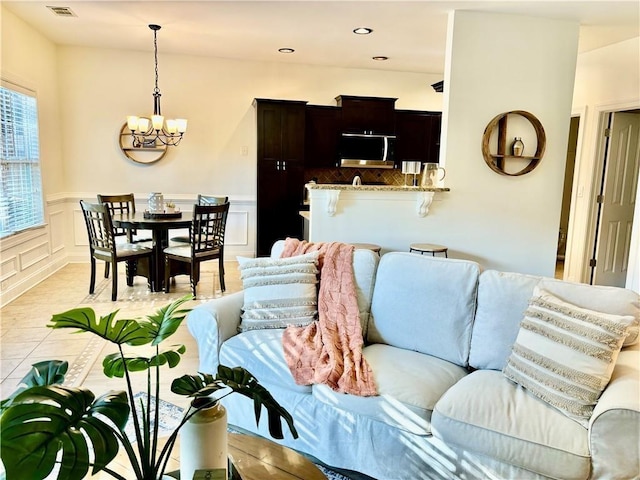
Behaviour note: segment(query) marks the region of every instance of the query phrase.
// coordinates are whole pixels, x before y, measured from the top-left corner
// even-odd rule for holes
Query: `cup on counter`
[[[421,187],[440,187],[441,183],[444,178],[446,174],[444,167],[442,167],[437,163],[424,163],[423,171],[421,181]]]

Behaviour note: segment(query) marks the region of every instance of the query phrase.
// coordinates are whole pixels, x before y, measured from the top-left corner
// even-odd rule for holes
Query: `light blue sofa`
[[[383,255],[378,266],[378,257],[369,250],[354,251],[354,271],[365,341],[364,353],[374,373],[380,395],[366,398],[337,393],[322,385],[296,386],[283,358],[280,330],[253,330],[238,334],[243,297],[242,291],[201,305],[188,314],[188,327],[198,343],[201,372],[215,373],[218,363],[243,366],[253,373],[293,416],[300,438],[285,437],[282,444],[312,455],[329,465],[361,472],[378,479],[537,478],[576,479],[619,479],[638,478],[640,467],[640,351],[636,345],[623,348],[610,382],[598,403],[587,429],[509,381],[502,373],[534,286],[538,284],[573,303],[613,313],[639,316],[640,304],[637,294],[625,289],[581,285],[519,274],[482,270],[474,262],[394,252]],[[252,402],[233,394],[225,399],[230,423],[269,438],[266,420],[256,429]],[[275,244],[272,257],[280,256],[282,242]]]

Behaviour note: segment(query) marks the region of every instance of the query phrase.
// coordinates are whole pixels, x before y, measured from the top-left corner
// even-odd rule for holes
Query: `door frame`
[[[594,146],[594,156],[592,162],[583,162],[581,151],[577,156],[580,160],[581,168],[585,168],[585,164],[591,164],[591,173],[586,210],[587,220],[586,233],[583,239],[573,237],[575,220],[579,215],[577,197],[583,194],[580,188],[576,185],[579,175],[575,175],[572,197],[567,249],[582,248],[582,259],[578,272],[568,272],[566,262],[564,278],[573,273],[573,278],[579,278],[582,283],[589,283],[591,272],[590,262],[596,242],[597,221],[598,206],[596,202],[604,172],[604,160],[606,153],[606,143],[605,130],[608,125],[609,114],[631,110],[640,109],[640,104],[638,100],[619,103],[596,105],[594,113],[596,117],[597,125],[593,142]],[[634,219],[632,232],[631,245],[638,242],[637,238],[640,233],[640,219]],[[638,262],[638,253],[630,251],[629,263]],[[581,150],[583,124],[579,130],[578,151]],[[640,187],[636,194],[636,204],[640,199]],[[571,254],[566,256],[571,259]]]

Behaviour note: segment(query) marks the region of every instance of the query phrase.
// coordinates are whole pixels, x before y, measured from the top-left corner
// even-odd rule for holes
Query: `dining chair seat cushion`
[[[148,247],[141,243],[116,243],[116,252],[118,257],[122,257],[138,255],[144,252],[152,252],[152,248]]]
[[[191,258],[191,247],[188,243],[187,245],[183,245],[171,246],[164,249],[164,253],[174,256],[178,256],[186,258]],[[205,252],[200,253],[196,253],[196,258],[201,257],[208,257],[216,254],[220,252],[220,248],[217,248],[213,250],[208,250]]]

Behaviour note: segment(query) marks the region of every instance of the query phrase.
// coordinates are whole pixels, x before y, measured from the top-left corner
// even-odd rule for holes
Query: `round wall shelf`
[[[129,159],[137,163],[144,164],[151,164],[156,162],[163,158],[167,152],[167,146],[163,144],[158,145],[156,141],[151,145],[138,146],[133,144],[133,138],[126,122],[120,130],[119,139],[119,144],[122,151]]]
[[[503,113],[498,115],[491,120],[485,129],[482,139],[482,151],[484,159],[487,164],[493,171],[502,175],[513,176],[519,176],[530,172],[538,165],[544,154],[546,146],[546,137],[544,129],[539,120],[531,113],[521,110],[516,110]],[[507,138],[511,138],[507,134],[508,117],[515,115],[523,117],[530,122],[535,131],[537,141],[536,150],[533,156],[514,155],[508,151],[507,142]],[[511,160],[528,160],[527,166],[518,171],[510,174],[505,168],[506,163]],[[490,140],[496,128],[498,133],[497,146],[497,152],[493,153],[490,149]]]

